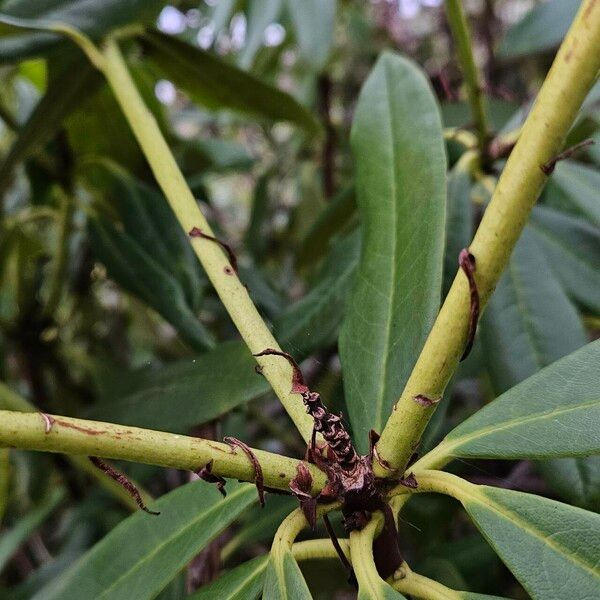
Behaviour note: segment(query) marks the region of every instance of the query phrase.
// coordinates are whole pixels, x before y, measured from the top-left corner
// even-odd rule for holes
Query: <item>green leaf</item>
[[[23,517],[10,529],[3,531],[0,540],[0,571],[2,571],[8,562],[21,545],[24,542],[33,534],[58,506],[65,496],[64,490],[60,488],[53,490],[45,500]]]
[[[275,552],[272,549],[266,571],[263,593],[263,600],[312,600],[312,597],[299,567],[290,550],[286,548]]]
[[[598,190],[600,186],[600,171],[577,163],[573,161],[562,161],[557,165],[550,181],[563,192],[563,199],[570,211],[588,219],[596,226],[600,226],[600,202],[598,202]]]
[[[136,23],[152,23],[161,7],[165,4],[164,0],[129,0],[125,2],[118,0],[45,0],[41,2],[31,2],[27,0],[13,0],[9,2],[4,2],[1,8],[2,14],[23,20],[24,27],[29,20],[33,26],[42,21],[67,24],[93,38],[98,38],[113,29]],[[57,45],[65,42],[64,37],[51,33],[41,32],[16,34],[3,32],[0,45],[0,61],[18,60],[43,53]]]
[[[334,25],[336,10],[336,0],[304,0],[300,2],[293,0],[288,0],[287,5],[291,20],[292,27],[304,60],[317,72],[323,69],[328,59],[333,41]]]
[[[446,244],[444,258],[443,297],[447,294],[456,275],[458,267],[458,258],[460,251],[468,246],[472,238],[473,222],[471,204],[471,178],[468,171],[456,168],[448,175],[448,194],[446,212]]]
[[[37,600],[78,600],[85,598],[120,600],[143,600],[155,597],[192,558],[236,519],[256,500],[256,490],[252,485],[227,482],[228,495],[224,500],[214,487],[202,481],[197,481],[181,487],[160,498],[151,508],[161,511],[159,516],[153,516],[140,511],[124,520],[89,551],[65,573],[33,597]]]
[[[528,228],[533,234],[537,243],[544,251],[551,268],[569,297],[581,306],[596,315],[600,315],[600,228],[592,226],[582,219],[570,216],[538,205],[532,212]]]
[[[499,55],[508,58],[512,58],[549,50],[559,45],[566,34],[570,25],[573,20],[582,0],[550,0],[550,1],[536,5],[524,18],[508,30],[499,48]]]
[[[19,129],[17,137],[0,165],[0,190],[5,189],[9,183],[15,166],[30,156],[54,136],[61,126],[65,118],[72,112],[100,85],[102,78],[99,72],[83,57],[79,55],[74,55],[62,60],[51,63],[47,90],[23,126]]]
[[[440,447],[444,452],[457,457],[502,458],[542,458],[566,456],[583,456],[600,452],[600,373],[598,369],[600,362],[600,339],[547,367],[511,389],[483,408],[448,434]]]
[[[532,236],[526,229],[515,249],[508,266],[493,295],[481,321],[481,338],[494,389],[499,393],[509,389],[546,366],[587,343],[587,336],[575,308],[566,295]]]
[[[143,39],[148,58],[160,71],[163,75],[188,94],[193,102],[213,110],[229,109],[256,117],[270,119],[276,121],[290,121],[312,133],[316,133],[320,126],[309,110],[301,105],[289,95],[267,84],[247,73],[231,65],[214,55],[177,39],[157,32],[150,32],[145,35]]]
[[[129,425],[180,433],[188,431],[190,427],[215,419],[228,411],[269,391],[268,381],[257,375],[254,369],[255,362],[245,344],[238,342],[226,342],[195,358],[181,360],[158,369],[146,368],[137,373],[133,373],[127,376],[137,382],[134,389],[125,395],[95,405],[85,413],[86,418],[102,420]]]
[[[275,321],[275,335],[285,345],[289,343],[290,348],[301,356],[305,356],[317,349],[335,342],[344,314],[348,296],[355,278],[360,250],[360,232],[356,231],[333,244],[316,284],[308,294],[294,304]]]
[[[118,230],[107,220],[101,217],[89,218],[88,227],[91,244],[97,259],[105,265],[111,278],[124,288],[140,298],[173,325],[185,341],[198,351],[214,346],[213,338],[200,322],[186,301],[185,294],[178,281],[128,235]]]
[[[197,139],[179,142],[176,150],[178,161],[185,174],[193,175],[205,171],[247,170],[253,165],[254,159],[248,150],[243,144],[233,141],[215,138],[208,139]]]
[[[370,428],[381,430],[411,371],[439,307],[442,272],[446,189],[445,180],[446,163],[439,112],[432,92],[423,74],[403,57],[385,53],[380,58],[362,89],[357,106],[352,131],[352,146],[356,162],[357,200],[363,227],[363,244],[357,279],[349,303],[340,338],[340,355],[343,365],[345,393],[350,418],[359,448],[365,451]]]
[[[188,597],[189,600],[214,600],[218,598],[220,600],[253,600],[259,597],[263,588],[265,575],[269,558],[267,554],[246,562],[220,576],[217,580],[208,585],[203,587],[197,592]]]
[[[554,501],[524,493],[478,485],[472,493],[461,494],[460,499],[470,516],[497,553],[534,600],[544,600],[568,598],[595,598],[600,587],[600,515]]]

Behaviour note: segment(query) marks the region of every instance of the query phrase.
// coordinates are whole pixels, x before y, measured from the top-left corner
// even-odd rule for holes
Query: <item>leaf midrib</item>
[[[532,523],[524,519],[517,513],[499,504],[478,490],[468,490],[461,489],[463,496],[469,496],[476,502],[499,514],[501,518],[512,522],[550,548],[565,557],[577,567],[588,572],[597,579],[600,579],[600,574],[590,564],[581,562],[573,552],[567,548],[555,542],[553,538],[544,537],[541,530],[535,528]]]
[[[391,258],[392,268],[390,283],[389,301],[387,315],[387,320],[385,324],[384,354],[380,380],[378,384],[378,391],[376,397],[376,417],[373,426],[379,428],[383,425],[383,410],[390,356],[389,347],[393,320],[392,309],[395,299],[397,275],[397,263],[396,258],[398,239],[398,217],[396,172],[395,168],[396,162],[395,132],[396,128],[392,103],[389,79],[390,75],[386,64],[384,62],[384,78],[386,86],[386,99],[388,108],[390,125],[389,136],[391,146],[392,176],[390,181],[392,199],[392,221],[393,237]]]
[[[157,554],[166,546],[174,542],[179,537],[195,526],[198,522],[210,517],[214,512],[218,512],[224,508],[220,506],[223,503],[218,501],[206,512],[200,513],[197,518],[191,521],[172,536],[155,546],[151,552],[145,555],[143,559],[135,563],[132,568],[125,572],[117,579],[97,597],[99,599],[108,597],[107,594],[121,583],[125,579],[135,572]],[[245,486],[243,486],[229,495],[228,499],[230,503],[235,498],[240,495],[250,493],[251,489]]]
[[[475,432],[456,438],[447,438],[450,447],[447,449],[450,451],[458,449],[465,444],[504,430],[509,429],[514,426],[523,425],[539,420],[543,420],[581,410],[585,410],[600,403],[600,399],[595,399],[588,402],[574,406],[556,408],[540,412],[524,417],[514,418],[497,425],[493,425],[480,429]]]

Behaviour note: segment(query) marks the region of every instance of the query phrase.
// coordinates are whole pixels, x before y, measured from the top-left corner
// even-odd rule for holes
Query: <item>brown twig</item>
[[[197,227],[193,227],[187,234],[191,237],[198,237],[215,242],[225,251],[227,255],[233,271],[237,274],[238,271],[237,258],[231,247],[226,243],[219,239],[213,236],[203,233],[201,229]]]
[[[254,468],[255,476],[255,483],[261,507],[265,507],[264,486],[264,480],[262,468],[253,451],[242,441],[234,437],[226,436],[223,441],[232,447],[232,448],[237,447],[241,449],[246,455]]]
[[[145,512],[152,515],[159,515],[159,512],[152,511],[147,508],[136,486],[122,473],[118,471],[98,457],[89,456],[89,459],[92,464],[103,472],[124,488],[135,501],[139,508]]]
[[[552,174],[558,162],[569,158],[578,151],[595,143],[593,139],[587,139],[566,149],[551,159],[540,167],[544,174],[548,176]]]
[[[474,341],[479,317],[480,307],[480,302],[478,290],[474,275],[476,268],[476,260],[473,254],[467,249],[462,249],[459,255],[459,265],[465,274],[468,280],[470,292],[470,311],[469,326],[466,345],[462,356],[460,360],[465,360],[471,351]]]

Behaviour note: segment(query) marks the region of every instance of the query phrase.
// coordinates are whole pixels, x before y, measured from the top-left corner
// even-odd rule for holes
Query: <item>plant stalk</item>
[[[115,40],[109,39],[103,48],[100,66],[135,135],[160,187],[186,234],[196,227],[207,235],[214,235],[186,182],[153,116],[146,106],[134,83]],[[280,348],[253,303],[246,288],[232,269],[227,257],[219,245],[201,237],[190,238],[193,248],[226,309],[252,353],[256,354],[268,348]],[[313,421],[306,413],[299,396],[291,393],[292,369],[287,362],[277,357],[268,356],[258,359],[262,371],[305,440],[309,440],[312,433]]]
[[[477,135],[477,140],[480,156],[484,158],[487,154],[487,147],[490,131],[485,109],[481,80],[474,57],[471,33],[468,21],[462,5],[462,0],[446,0],[446,13],[449,24],[457,49],[457,53],[464,77],[466,86],[468,99]]]
[[[6,447],[68,454],[78,456],[96,456],[104,458],[124,460],[191,471],[195,471],[212,461],[212,472],[220,476],[253,482],[255,477],[253,465],[239,448],[232,448],[227,444],[180,435],[101,422],[49,415],[53,423],[50,431],[46,433],[45,420],[40,413],[29,413],[0,411],[0,447]],[[296,475],[297,467],[301,461],[259,450],[252,450],[263,469],[265,487],[289,491],[289,483]],[[311,463],[304,463],[313,478],[313,489],[315,493],[325,486],[326,475]]]
[[[475,277],[482,307],[486,304],[495,287],[547,178],[540,167],[560,152],[565,138],[577,115],[579,108],[596,79],[600,66],[600,2],[585,0],[561,46],[495,189],[493,196],[470,247],[476,261]],[[385,477],[404,470],[436,406],[422,406],[413,399],[419,394],[432,399],[441,398],[465,348],[470,316],[469,288],[466,276],[459,270],[405,388],[388,421],[376,447],[379,460],[374,463],[375,475]]]

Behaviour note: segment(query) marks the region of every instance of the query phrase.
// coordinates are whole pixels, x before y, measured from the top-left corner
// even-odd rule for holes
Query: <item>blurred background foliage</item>
[[[283,347],[301,360],[311,387],[319,389],[331,409],[346,412],[336,340],[360,255],[360,225],[355,205],[349,131],[358,92],[380,51],[392,48],[421,65],[436,92],[447,133],[448,197],[444,294],[453,278],[459,249],[468,245],[507,152],[579,4],[578,0],[465,0],[485,87],[486,107],[494,136],[489,157],[475,170],[460,160],[471,147],[456,130],[470,130],[472,121],[441,0],[216,0],[169,5],[159,1],[105,2],[3,0],[0,13],[68,21],[96,38],[118,27],[128,34],[123,47],[142,95],[155,116],[206,216],[238,255],[241,277]],[[0,25],[0,195],[0,406],[12,409],[33,409],[215,438],[233,434],[255,447],[301,457],[302,443],[241,342],[161,194],[117,104],[100,76],[71,43],[45,33],[16,33]],[[455,425],[497,395],[597,336],[600,326],[600,86],[596,84],[568,138],[568,145],[590,138],[598,141],[557,166],[483,318],[474,351],[458,372],[421,445],[424,452]],[[0,451],[0,598],[49,598],[52,581],[127,516],[130,506],[105,488],[81,464],[58,456],[4,450]],[[451,499],[424,496],[401,516],[402,549],[413,568],[454,588],[523,598],[523,591]],[[454,469],[473,481],[538,493],[600,511],[600,461],[599,457],[543,462],[458,462]],[[264,552],[278,523],[295,504],[288,498],[271,497],[268,512],[254,507],[233,513],[230,521],[164,590],[160,598],[184,598],[225,568]],[[316,598],[352,597],[341,568],[323,563],[302,565]],[[190,474],[124,463],[121,467],[156,497],[190,480]]]

